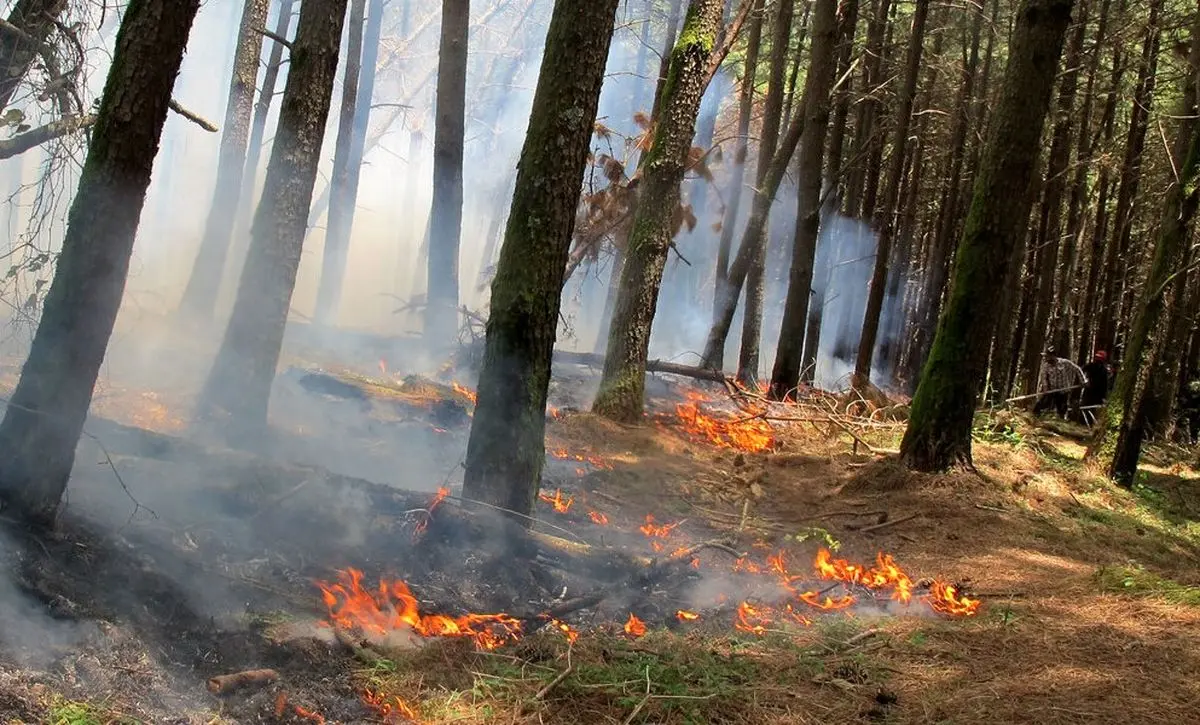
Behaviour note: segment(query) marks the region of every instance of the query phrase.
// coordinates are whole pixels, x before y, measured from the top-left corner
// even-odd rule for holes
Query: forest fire
[[[574,500],[571,496],[564,497],[560,488],[556,489],[553,496],[539,491],[538,498],[543,501],[550,504],[557,513],[567,513],[572,505]]]
[[[675,410],[677,421],[688,434],[722,448],[731,448],[747,452],[758,452],[768,449],[774,442],[774,433],[770,423],[758,416],[751,416],[734,419],[716,417],[701,411],[701,403],[711,401],[709,397],[697,391],[686,391],[687,402],[677,404]]]

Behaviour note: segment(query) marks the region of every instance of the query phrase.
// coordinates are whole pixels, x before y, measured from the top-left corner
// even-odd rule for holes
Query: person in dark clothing
[[[1095,422],[1098,406],[1102,406],[1108,394],[1110,373],[1107,361],[1107,355],[1105,351],[1101,350],[1095,353],[1093,359],[1082,368],[1085,378],[1085,383],[1081,397],[1080,405],[1085,424],[1091,425]]]
[[[1069,413],[1071,394],[1083,386],[1085,373],[1071,361],[1055,355],[1053,349],[1048,349],[1044,352],[1038,380],[1038,389],[1039,397],[1033,409],[1034,415],[1039,415],[1048,410],[1053,410],[1061,417],[1065,419]]]

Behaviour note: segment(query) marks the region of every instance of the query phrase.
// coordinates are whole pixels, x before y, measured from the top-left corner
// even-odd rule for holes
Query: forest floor
[[[1006,425],[981,426],[974,450],[978,471],[931,476],[908,474],[879,452],[897,447],[902,425],[881,423],[858,430],[859,445],[840,428],[818,422],[777,424],[770,447],[753,454],[701,438],[694,427],[666,422],[628,427],[565,409],[548,423],[548,481],[574,504],[565,514],[539,501],[539,527],[551,535],[647,556],[656,542],[636,532],[648,513],[670,529],[670,547],[721,537],[758,558],[778,549],[802,570],[823,546],[844,559],[872,564],[885,551],[912,577],[957,582],[983,603],[973,616],[947,616],[914,606],[807,613],[808,623],[773,621],[756,633],[736,630],[733,616],[703,613],[696,624],[652,622],[644,637],[625,633],[625,610],[598,606],[567,620],[580,636],[573,643],[552,627],[487,652],[449,636],[351,648],[332,636],[317,581],[348,567],[410,581],[423,610],[548,606],[550,601],[511,602],[524,570],[466,550],[440,559],[412,546],[412,510],[394,510],[386,485],[349,489],[325,477],[270,480],[252,466],[224,469],[118,452],[84,440],[62,527],[52,541],[14,535],[1,558],[13,581],[0,580],[0,722],[80,725],[109,723],[390,722],[457,723],[1173,723],[1194,720],[1200,696],[1200,473],[1163,450],[1151,450],[1134,491],[1118,490],[1083,466],[1079,430],[1012,415]],[[98,401],[94,415],[179,436],[187,411],[172,400],[182,391],[131,387]],[[391,454],[395,469],[451,472],[416,489],[454,484],[467,427],[437,430],[406,449],[436,460],[427,468]],[[219,698],[205,691],[208,678],[255,668],[274,668],[275,681]],[[715,549],[702,554],[698,569],[720,596],[739,597],[730,555]],[[381,441],[362,440],[364,461]],[[0,385],[12,385],[15,369],[7,368]]]

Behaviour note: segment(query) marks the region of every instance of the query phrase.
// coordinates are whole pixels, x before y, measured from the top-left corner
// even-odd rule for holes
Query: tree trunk
[[[210,321],[214,312],[242,194],[256,85],[263,40],[259,30],[265,26],[270,4],[269,0],[245,0],[238,37],[219,153],[215,186],[202,240],[180,306],[181,317],[194,323]]]
[[[467,451],[463,496],[522,514],[532,514],[545,458],[544,437],[546,402],[566,264],[593,127],[619,0],[596,0],[582,4],[567,0],[556,0],[550,23],[533,108],[520,161],[507,229],[492,288],[484,361],[478,385],[478,396]]]
[[[756,186],[762,185],[778,143],[782,117],[788,55],[795,3],[790,0],[782,0],[778,5],[778,12],[772,24],[771,50],[767,96],[763,105],[762,126],[756,172]],[[744,310],[741,342],[737,372],[738,381],[748,387],[756,386],[758,378],[762,319],[765,289],[765,280],[768,234],[763,234],[745,282],[746,305]]]
[[[1046,345],[1049,324],[1055,297],[1054,283],[1059,263],[1059,250],[1062,233],[1061,217],[1063,200],[1071,158],[1071,130],[1074,117],[1079,64],[1087,23],[1087,1],[1079,2],[1075,28],[1067,44],[1054,124],[1043,190],[1042,205],[1035,243],[1039,251],[1037,267],[1030,271],[1036,275],[1030,323],[1026,328],[1024,351],[1025,366],[1022,392],[1029,393],[1036,391],[1042,353]],[[1070,356],[1066,349],[1055,351],[1060,356]]]
[[[199,0],[130,0],[124,14],[79,185],[70,210],[65,238],[35,337],[0,428],[0,499],[6,512],[35,525],[52,526],[68,480],[94,388],[123,295],[134,241],[171,97]]]
[[[882,63],[888,15],[890,11],[892,0],[875,0],[873,12],[868,28],[862,81],[864,98],[859,102],[856,112],[853,159],[844,200],[846,213],[853,217],[867,216],[868,212],[863,205],[867,180],[867,154],[874,141],[875,123],[881,104],[876,87],[882,83]]]
[[[1111,239],[1105,255],[1103,292],[1098,301],[1102,306],[1096,344],[1098,349],[1111,351],[1117,338],[1117,331],[1120,321],[1120,299],[1122,294],[1123,268],[1128,262],[1129,244],[1132,228],[1133,206],[1136,200],[1142,169],[1142,160],[1156,81],[1157,60],[1160,36],[1159,15],[1164,0],[1151,0],[1150,17],[1143,44],[1139,76],[1132,103],[1124,156],[1120,173]]]
[[[44,45],[55,28],[57,20],[67,8],[68,0],[17,0],[7,18],[8,24],[20,30],[21,34],[5,29],[0,30],[0,70],[0,111],[6,110],[14,94],[38,56],[38,45]]]
[[[816,0],[813,17],[812,40],[804,92],[805,130],[799,147],[797,218],[786,299],[769,390],[770,396],[777,400],[785,400],[798,385],[803,364],[804,337],[812,289],[813,268],[820,225],[821,198],[824,156],[831,112],[831,94],[835,79],[837,39],[837,0]]]
[[[717,254],[714,294],[713,313],[715,323],[722,306],[721,302],[727,291],[728,270],[732,245],[744,191],[745,170],[749,141],[748,137],[754,102],[755,82],[763,21],[763,0],[747,0],[755,3],[751,13],[751,25],[748,33],[747,47],[739,98],[738,138],[730,176],[729,197],[723,218]],[[713,360],[706,360],[710,367],[718,369],[723,367],[726,340],[722,338],[718,349],[713,350]]]
[[[795,151],[805,126],[805,116],[804,111],[807,99],[802,98],[796,113],[772,161],[766,178],[753,197],[751,209],[735,259],[729,269],[723,296],[718,301],[702,357],[702,366],[711,369],[720,369],[722,364],[722,352],[736,312],[738,298],[741,293],[756,250],[766,230],[770,210],[792,156]]]
[[[1114,385],[1095,435],[1088,448],[1086,457],[1105,467],[1110,478],[1125,487],[1131,487],[1136,475],[1142,444],[1147,432],[1147,395],[1153,388],[1151,377],[1156,370],[1158,357],[1171,335],[1162,333],[1172,326],[1170,293],[1180,262],[1185,256],[1200,197],[1200,125],[1195,114],[1196,84],[1200,82],[1200,11],[1193,16],[1192,38],[1187,71],[1181,78],[1180,124],[1173,151],[1173,165],[1178,171],[1178,178],[1172,180],[1165,199],[1160,230],[1141,300]],[[1178,285],[1176,292],[1182,296],[1185,285]]]
[[[425,345],[431,349],[453,343],[458,327],[458,260],[462,222],[466,79],[470,17],[470,0],[443,0],[437,79],[433,160],[433,197],[430,215],[427,294],[424,331]]]
[[[643,410],[644,376],[649,340],[662,274],[671,241],[673,217],[679,202],[680,190],[704,86],[708,62],[720,24],[724,0],[695,0],[689,9],[679,40],[672,52],[670,68],[655,128],[653,144],[641,166],[644,172],[612,323],[604,371],[593,410],[613,419],[630,421],[640,419]]]
[[[968,55],[963,66],[962,79],[954,105],[955,114],[950,135],[950,156],[946,195],[942,201],[934,228],[934,240],[927,258],[927,271],[914,317],[913,339],[908,357],[907,376],[912,380],[917,380],[929,352],[949,275],[954,247],[952,241],[957,231],[961,216],[963,180],[963,169],[967,146],[967,134],[971,119],[970,108],[977,101],[974,97],[984,13],[983,8],[972,8]]]
[[[930,472],[971,460],[971,431],[976,404],[985,380],[988,352],[995,324],[994,305],[1004,281],[1003,271],[1014,247],[1023,239],[1031,204],[1028,189],[1037,165],[1041,135],[1049,107],[1062,48],[1074,0],[1022,0],[1017,12],[1003,88],[977,178],[971,206],[958,252],[953,284],[925,369],[912,404],[910,418],[901,446],[901,458],[909,468]]]
[[[801,382],[812,383],[815,378],[816,364],[820,351],[825,302],[831,283],[837,248],[835,238],[828,235],[822,240],[818,234],[818,247],[814,264],[815,274],[820,281],[813,289],[814,296],[809,302],[809,314],[804,338],[803,363],[801,367]],[[836,92],[832,121],[829,125],[829,143],[827,153],[824,194],[829,195],[820,212],[821,219],[832,218],[840,207],[845,188],[843,176],[843,154],[851,100],[850,90],[845,85]],[[835,78],[840,78],[850,71],[858,19],[858,0],[845,0],[841,5],[837,31],[838,55]]]
[[[226,438],[243,444],[255,441],[266,429],[268,404],[294,288],[330,105],[348,0],[305,0],[301,7],[278,124],[263,190],[252,231],[252,238],[231,317],[215,361],[201,394],[198,412],[201,419],[226,413],[229,421],[218,421]]]
[[[669,66],[671,59],[671,51],[675,46],[676,39],[682,13],[683,0],[670,0],[671,4],[666,22],[666,33],[664,39],[659,71],[656,77],[655,90],[651,106],[651,116],[656,115],[660,107],[661,97],[664,92],[669,70]]]
[[[331,193],[320,276],[313,321],[318,326],[336,325],[354,216],[366,129],[371,107],[381,21],[382,0],[373,0],[371,29],[374,34],[374,44],[364,37],[366,0],[350,0],[347,52],[343,82],[343,90],[330,186]]]
[[[644,9],[645,17],[641,24],[640,34],[635,66],[635,77],[636,88],[632,100],[630,119],[637,113],[646,107],[647,73],[649,58],[651,24],[654,8],[654,0],[646,0]]]
[[[856,362],[853,383],[856,389],[864,389],[869,382],[873,357],[885,295],[891,246],[895,232],[898,204],[904,167],[905,151],[919,72],[930,0],[915,0],[916,6],[913,17],[911,37],[906,62],[904,81],[899,96],[899,104],[892,142],[892,154],[882,200],[883,217],[878,232],[878,242]]]

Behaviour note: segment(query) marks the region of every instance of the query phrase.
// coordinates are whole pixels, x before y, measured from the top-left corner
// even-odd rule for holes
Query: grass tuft
[[[1097,579],[1102,589],[1106,591],[1156,598],[1172,603],[1190,606],[1200,606],[1200,587],[1188,586],[1167,578],[1162,577],[1146,570],[1142,566],[1126,565],[1128,566],[1104,567],[1097,571]]]

